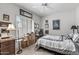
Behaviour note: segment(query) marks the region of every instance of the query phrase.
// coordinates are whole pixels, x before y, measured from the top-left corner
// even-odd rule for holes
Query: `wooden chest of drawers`
[[[0,41],[0,55],[10,55],[15,54],[15,40],[11,39],[6,39],[8,40],[3,39],[1,40]],[[2,41],[3,40],[5,41]]]

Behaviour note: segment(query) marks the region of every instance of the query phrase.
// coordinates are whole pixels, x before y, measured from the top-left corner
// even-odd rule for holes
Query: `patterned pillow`
[[[75,41],[77,43],[79,43],[79,36],[78,36]]]
[[[76,42],[79,36],[79,34],[75,33],[77,34],[73,34],[73,36],[72,40],[75,42]]]

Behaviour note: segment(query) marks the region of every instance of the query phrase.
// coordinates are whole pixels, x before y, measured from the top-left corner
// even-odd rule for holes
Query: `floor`
[[[52,51],[47,50],[43,48],[36,49],[35,47],[37,46],[34,44],[30,46],[25,48],[26,49],[23,49],[22,53],[18,55],[62,55],[62,54]],[[79,56],[78,50],[79,52],[79,48],[77,47],[78,48],[77,53]],[[76,46],[77,46],[77,45],[76,44]]]
[[[22,50],[24,51],[19,55],[54,55],[54,53],[51,53],[51,52],[41,48],[37,50],[35,47],[35,44],[32,45]]]

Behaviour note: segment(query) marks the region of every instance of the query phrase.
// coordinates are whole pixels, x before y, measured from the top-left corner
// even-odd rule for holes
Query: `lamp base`
[[[17,50],[17,54],[21,54],[22,53],[22,49],[21,48],[18,52]]]

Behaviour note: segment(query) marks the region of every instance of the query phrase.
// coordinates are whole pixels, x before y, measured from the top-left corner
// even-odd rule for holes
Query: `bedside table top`
[[[12,38],[7,38],[5,39],[0,39],[0,43],[12,40],[16,40]]]

